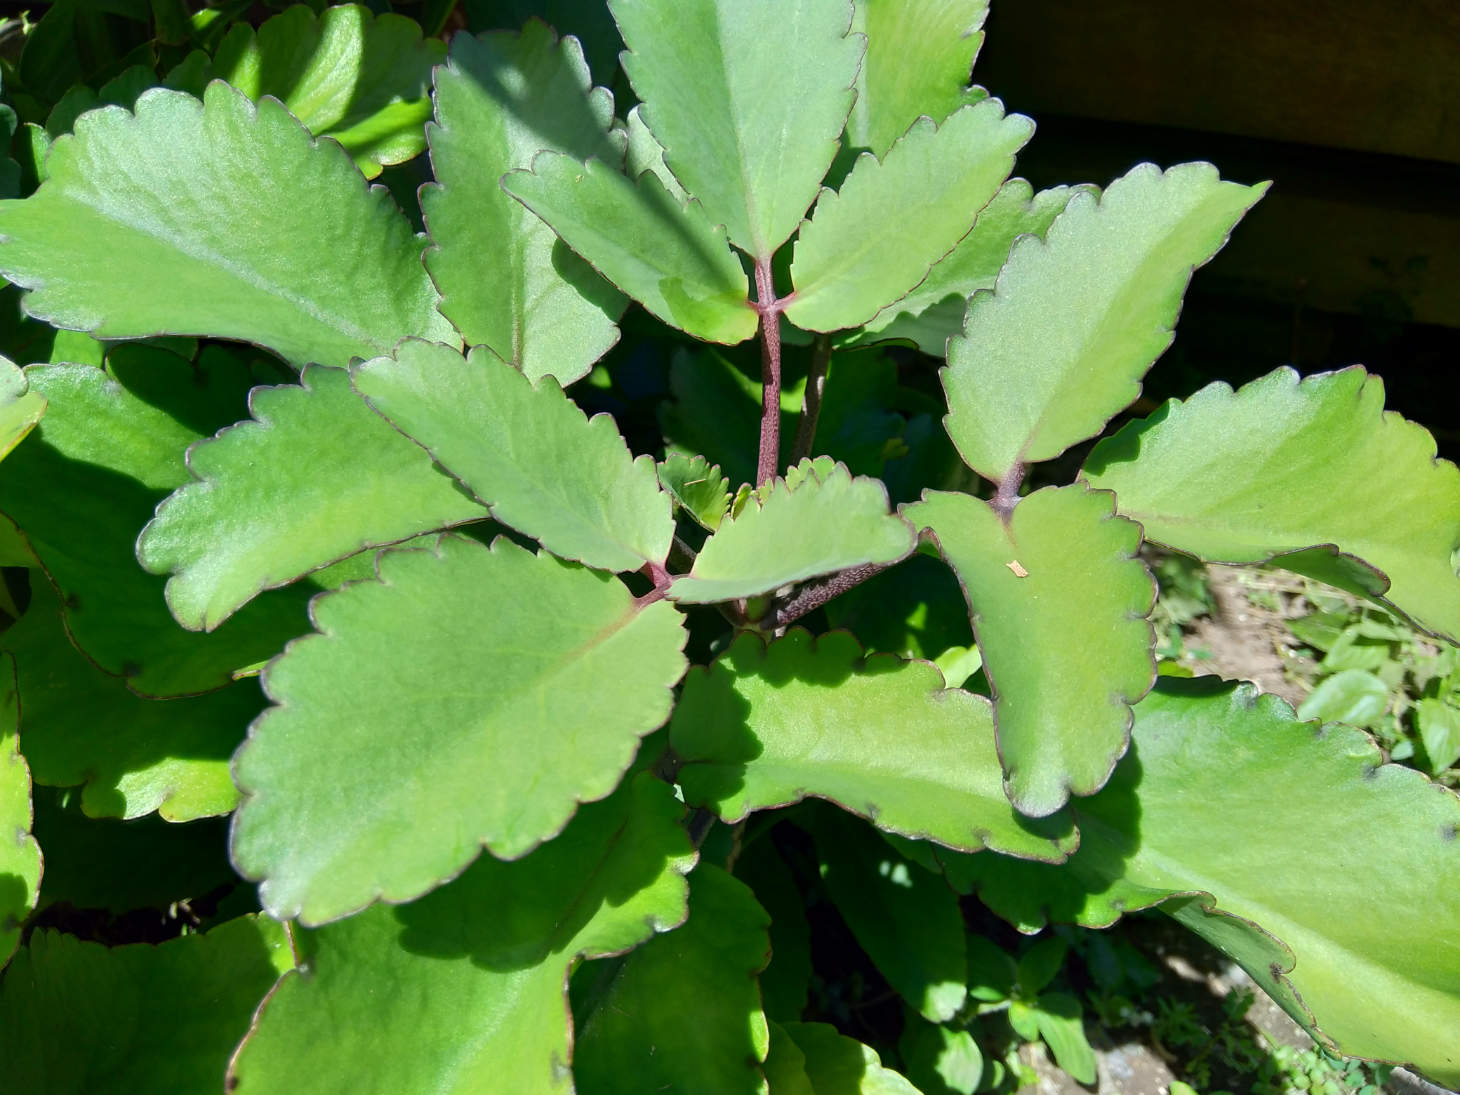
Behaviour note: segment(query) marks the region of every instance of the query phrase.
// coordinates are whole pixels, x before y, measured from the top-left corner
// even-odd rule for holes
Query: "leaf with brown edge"
[[[1015,856],[1059,862],[1078,842],[1067,816],[1033,826],[1015,811],[1003,793],[990,701],[947,686],[932,663],[883,655],[865,656],[855,636],[843,631],[815,638],[799,627],[767,645],[756,635],[743,632],[709,668],[691,670],[670,726],[670,743],[679,762],[678,778],[688,803],[710,807],[727,823],[740,822],[753,811],[790,805],[810,796],[827,799],[887,831],[968,851],[990,848]]]
[[[617,578],[497,539],[491,547],[448,533],[431,549],[388,549],[377,558],[378,581],[356,582],[312,602],[316,632],[295,641],[264,670],[264,689],[276,704],[256,720],[233,768],[245,798],[235,818],[231,844],[235,863],[244,876],[262,880],[261,899],[271,914],[313,925],[341,918],[375,901],[411,901],[458,874],[484,849],[501,858],[518,858],[560,831],[581,804],[603,798],[617,786],[643,738],[666,720],[684,664],[681,614],[665,600],[641,605]]]
[[[1155,582],[1138,556],[1141,527],[1115,514],[1113,495],[1076,486],[1041,489],[1018,501],[1007,520],[989,504],[968,495],[929,491],[902,512],[920,529],[932,529],[942,554],[964,586],[974,630],[994,697],[994,720],[1008,797],[1022,813],[1042,817],[1062,807],[1071,794],[1087,795],[1099,790],[1128,745],[1132,706],[1154,683],[1153,629],[1147,618],[1155,597]]]

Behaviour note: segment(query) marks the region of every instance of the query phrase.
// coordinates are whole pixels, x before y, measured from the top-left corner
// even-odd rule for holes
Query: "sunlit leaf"
[[[658,467],[659,480],[664,489],[669,492],[678,507],[695,522],[711,532],[717,529],[728,511],[731,499],[727,489],[729,483],[717,465],[712,465],[703,457],[672,453]]]
[[[19,753],[18,736],[19,702],[14,661],[9,655],[0,655],[0,830],[7,835],[0,843],[0,968],[4,967],[20,941],[20,927],[37,900],[42,864],[39,846],[31,834],[33,813],[31,776],[25,758]]]
[[[984,1058],[978,1044],[967,1030],[918,1021],[908,1018],[899,1046],[909,1078],[924,1095],[972,1095],[978,1088],[984,1072]]]
[[[1372,673],[1357,669],[1347,669],[1324,678],[1298,709],[1300,717],[1306,719],[1317,718],[1327,722],[1342,722],[1361,727],[1371,727],[1386,710],[1389,702],[1389,687]]]
[[[1013,167],[1014,155],[1033,134],[1033,122],[1019,114],[1006,116],[999,100],[987,100],[958,111],[937,127],[927,118],[920,119],[879,159],[868,153],[860,157],[839,191],[823,190],[809,221],[801,228],[791,268],[794,297],[784,314],[795,324],[809,330],[834,331],[864,324],[925,279],[933,265],[949,253],[970,230],[980,209],[989,203]]]
[[[599,568],[626,571],[665,561],[673,535],[671,501],[660,489],[652,458],[633,457],[611,417],[598,414],[590,421],[550,375],[535,383],[485,349],[474,349],[467,358],[445,346],[413,341],[402,344],[395,357],[366,362],[353,370],[354,385],[372,407],[422,447],[491,510],[493,518],[538,540],[554,554]]]
[[[423,39],[420,26],[412,19],[388,12],[378,16],[361,4],[328,5],[319,15],[300,3],[265,21],[256,31],[245,22],[235,22],[209,62],[203,55],[190,59],[188,79],[172,73],[167,84],[200,95],[209,79],[222,79],[256,101],[267,95],[277,98],[317,137],[333,137],[348,151],[367,178],[374,178],[383,166],[410,160],[425,148],[424,126],[431,113],[430,92],[431,68],[444,58],[445,46],[439,39]]]
[[[767,916],[744,885],[718,868],[702,863],[690,876],[689,917],[683,927],[657,937],[629,955],[608,986],[592,997],[575,1047],[574,1075],[579,1091],[599,1095],[633,1095],[656,1090],[694,1091],[697,1095],[765,1095],[767,1088],[760,1067],[768,1052],[768,1031],[754,977],[768,960]],[[596,972],[590,964],[578,976],[591,976]]]
[[[643,120],[643,109],[641,104],[635,106],[629,111],[625,125],[627,138],[626,173],[630,178],[637,179],[646,171],[652,172],[674,198],[682,202],[688,200],[689,196],[668,168],[664,160],[664,150]]]
[[[310,973],[288,975],[268,1000],[230,1070],[240,1095],[298,1090],[300,1076],[309,1076],[311,1095],[352,1095],[361,1091],[436,1092],[469,1095],[482,1091],[566,1093],[573,1089],[568,1072],[572,1038],[565,998],[566,976],[578,959],[619,953],[684,920],[688,888],[684,878],[695,856],[679,820],[683,811],[668,785],[642,774],[605,801],[584,807],[561,834],[523,859],[507,862],[484,856],[452,883],[404,907],[376,906],[341,922],[301,935]]]
[[[913,532],[906,522],[889,512],[885,486],[871,478],[853,478],[842,464],[823,479],[812,477],[793,491],[779,479],[764,502],[752,499],[738,516],[723,523],[700,551],[688,576],[677,578],[668,595],[691,604],[724,601],[769,592],[784,585],[860,565],[894,562],[910,554],[914,546]]]
[[[165,597],[174,616],[185,628],[211,630],[264,589],[275,588],[364,549],[397,542],[418,534],[486,517],[486,510],[430,461],[430,457],[371,410],[353,390],[346,370],[311,365],[302,373],[299,385],[255,388],[248,399],[252,417],[189,449],[186,461],[194,479],[164,501],[138,540],[138,560],[153,574],[169,574]]]
[[[730,241],[756,258],[767,259],[796,230],[834,156],[854,95],[852,87],[864,47],[863,37],[847,35],[852,16],[851,3],[816,0],[611,0],[610,6],[628,48],[622,65],[643,104],[643,120],[665,150],[665,160],[677,179],[702,203],[711,223],[726,225]]]
[[[923,352],[941,359],[947,352],[948,340],[962,331],[969,297],[979,290],[992,289],[1016,239],[1025,235],[1042,237],[1076,192],[1099,193],[1092,187],[1057,187],[1036,193],[1024,179],[1010,179],[979,213],[972,229],[949,254],[930,269],[926,278],[904,297],[884,308],[849,340],[853,346],[885,340],[909,340]]]
[[[616,163],[623,153],[608,137],[614,108],[611,94],[593,87],[577,40],[559,40],[551,29],[535,19],[520,32],[456,36],[448,62],[436,74],[436,124],[428,127],[436,184],[422,190],[421,205],[435,246],[426,252],[426,265],[443,298],[440,307],[471,345],[484,344],[534,379],[551,373],[565,386],[582,376],[619,338],[615,320],[626,302],[615,290],[564,245],[542,220],[500,189],[498,179],[509,170],[527,168],[538,150],[557,150],[581,161],[593,156]]]
[[[919,528],[932,528],[942,553],[965,587],[973,626],[994,697],[994,719],[1008,797],[1022,812],[1040,817],[1062,807],[1070,794],[1089,794],[1099,789],[1126,748],[1132,718],[1131,705],[1148,691],[1156,677],[1152,627],[1146,618],[1155,599],[1155,583],[1136,555],[1142,538],[1139,526],[1112,513],[1114,498],[1076,486],[1042,489],[1020,500],[1006,522],[992,506],[968,495],[932,492],[903,512]]]
[[[678,776],[688,803],[711,806],[724,821],[737,822],[755,810],[784,806],[811,796],[825,798],[889,831],[972,851],[986,846],[1016,855],[1058,861],[1075,845],[1069,824],[1050,823],[1045,832],[1021,819],[1003,794],[989,702],[983,698],[945,687],[941,674],[930,663],[879,655],[865,659],[854,636],[838,631],[816,639],[799,628],[766,646],[759,637],[742,633],[709,669],[692,670],[671,723],[671,743],[681,765]]]
[[[226,685],[235,669],[267,658],[307,626],[303,605],[313,589],[304,587],[258,600],[210,636],[179,630],[163,599],[163,580],[145,573],[135,559],[135,540],[161,498],[190,479],[183,461],[186,447],[240,417],[251,378],[245,366],[225,353],[204,353],[196,366],[166,351],[139,345],[112,350],[107,372],[90,365],[30,366],[26,371],[31,388],[49,399],[50,407],[35,432],[0,465],[0,510],[16,524],[64,601],[67,629],[79,647],[106,671],[127,677],[130,688],[146,695],[186,695]]]
[[[1172,401],[1150,418],[1131,424],[1095,448],[1082,473],[1093,485],[1117,492],[1119,510],[1142,523],[1149,539],[1207,559],[1242,563],[1267,561],[1372,598],[1432,632],[1460,640],[1460,587],[1451,558],[1460,541],[1460,474],[1452,463],[1435,459],[1435,440],[1422,428],[1384,410],[1383,382],[1355,367],[1302,379],[1291,369],[1280,369],[1235,391],[1223,384],[1212,384],[1184,402]]]
[[[24,372],[6,358],[0,356],[0,459],[4,458],[17,444],[27,436],[44,413],[47,405],[44,397],[37,392],[31,392]]]
[[[1017,466],[1053,458],[1074,443],[1094,435],[1140,393],[1140,379],[1170,343],[1180,303],[1192,273],[1221,247],[1235,223],[1266,189],[1265,184],[1250,187],[1221,181],[1211,164],[1183,164],[1164,171],[1142,164],[1111,184],[1102,195],[1076,194],[1042,239],[1030,238],[1017,242],[992,291],[979,293],[970,301],[965,330],[948,345],[948,367],[941,373],[948,400],[947,430],[970,467],[996,482]]]
[[[33,571],[31,604],[18,622],[0,635],[0,646],[14,655],[18,668],[26,752],[36,783],[58,787],[82,787],[81,802],[90,816],[133,818],[157,811],[172,822],[230,813],[238,797],[229,772],[230,757],[263,704],[256,683],[240,682],[204,696],[162,702],[141,698],[128,691],[124,681],[101,672],[76,650],[63,630],[60,604],[43,576]]]
[[[347,364],[350,358],[387,352],[403,335],[454,338],[419,259],[422,245],[385,190],[366,188],[347,155],[332,141],[315,141],[276,100],[265,98],[256,106],[239,92],[217,81],[208,87],[204,103],[179,92],[155,88],[138,99],[136,116],[114,106],[82,116],[74,136],[57,140],[47,162],[49,178],[31,198],[0,202],[0,273],[31,291],[24,300],[27,312],[48,322],[110,339],[179,332],[245,340],[270,348],[294,363]]]
[[[136,944],[112,948],[53,931],[38,931],[16,956],[0,985],[0,1050],[9,1090],[55,1095],[135,1095],[139,1092],[199,1092],[219,1090],[229,1057],[260,999],[293,962],[284,927],[265,918],[246,917],[227,922],[207,933],[184,936],[158,945]]]
[[[847,123],[845,139],[849,147],[881,155],[923,115],[940,123],[961,106],[978,98],[979,90],[969,88],[970,73],[984,38],[982,27],[988,11],[988,0],[856,0],[853,30],[867,35],[866,54],[856,81],[857,97]]]
[[[1460,951],[1434,942],[1460,922],[1460,891],[1434,882],[1460,871],[1460,798],[1415,771],[1387,764],[1370,738],[1351,728],[1298,722],[1286,704],[1249,686],[1207,680],[1163,680],[1137,708],[1131,751],[1102,792],[1075,805],[1082,846],[1066,865],[1055,867],[986,855],[964,857],[949,865],[998,913],[1029,932],[1051,919],[1102,928],[1128,911],[1191,895],[1167,907],[1179,919],[1233,956],[1274,999],[1322,1042],[1350,1055],[1411,1062],[1441,1084],[1460,1082],[1460,1052],[1444,1032],[1460,1028]],[[1383,833],[1382,841],[1356,840],[1355,833]]]
[[[315,924],[338,918],[381,898],[397,902],[419,897],[461,871],[483,848],[505,859],[522,855],[561,830],[580,804],[604,797],[617,785],[643,737],[667,719],[673,687],[685,669],[681,616],[665,601],[639,607],[619,580],[498,540],[491,546],[449,534],[433,550],[398,549],[380,554],[380,581],[356,583],[313,603],[317,633],[296,641],[264,671],[264,688],[276,704],[257,721],[235,762],[235,777],[246,795],[233,830],[234,859],[245,876],[262,879],[261,896],[269,912]]]
[[[549,224],[568,245],[620,289],[665,322],[707,342],[738,343],[756,331],[757,315],[747,302],[748,282],[743,268],[727,244],[723,229],[712,224],[697,201],[681,204],[650,171],[634,182],[598,159],[582,163],[564,154],[548,151],[535,157],[530,171],[514,171],[503,177],[501,186]]]

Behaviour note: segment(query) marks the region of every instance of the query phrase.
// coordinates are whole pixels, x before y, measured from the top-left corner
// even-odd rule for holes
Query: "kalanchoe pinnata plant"
[[[1235,391],[1216,384],[1104,436],[1071,482],[1049,482],[1048,462],[1108,429],[1169,343],[1186,285],[1264,192],[1197,162],[1037,193],[1010,173],[1035,124],[969,83],[986,0],[609,0],[633,109],[593,84],[578,41],[533,20],[520,30],[424,40],[410,21],[344,6],[206,34],[176,67],[73,102],[65,125],[20,132],[38,158],[38,189],[0,204],[0,266],[55,349],[0,376],[0,562],[30,569],[30,602],[4,635],[0,812],[19,840],[0,842],[0,939],[13,959],[0,987],[0,1052],[15,1091],[446,1092],[910,1092],[932,1069],[945,1089],[972,1092],[981,1072],[962,893],[1032,933],[1051,920],[1102,928],[1129,911],[1157,906],[1229,954],[1325,1047],[1460,1081],[1460,855],[1460,801],[1346,726],[1306,723],[1249,684],[1158,676],[1144,540],[1209,561],[1284,567],[1374,600],[1446,644],[1460,636],[1460,477],[1421,428],[1384,412],[1381,383],[1358,368],[1303,379],[1284,369]],[[243,880],[215,918],[159,947],[100,945],[24,926],[103,822],[156,813],[186,832],[231,813],[230,862]],[[907,1036],[872,1048],[808,1018],[807,886],[826,894],[907,1010]],[[1044,992],[1050,965],[1015,1018],[1092,1077],[1073,996]],[[387,189],[363,181],[426,148],[419,234]],[[118,1040],[89,1025],[144,999],[172,1004]],[[637,397],[648,390],[660,433],[620,433]],[[157,883],[167,900],[196,895],[207,873]]]

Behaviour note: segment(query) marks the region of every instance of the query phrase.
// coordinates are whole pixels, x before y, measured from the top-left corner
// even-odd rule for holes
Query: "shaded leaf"
[[[405,907],[379,906],[302,936],[310,973],[288,975],[266,1002],[230,1071],[240,1095],[297,1090],[300,1076],[311,1076],[310,1092],[349,1095],[362,1090],[429,1091],[465,1095],[481,1091],[568,1092],[572,1037],[565,999],[566,976],[580,958],[619,953],[684,920],[688,888],[684,878],[695,856],[679,820],[683,811],[668,785],[642,774],[603,802],[585,806],[561,834],[523,859],[507,862],[483,856],[454,882]]]
[[[923,1095],[974,1095],[983,1076],[984,1062],[981,1050],[968,1031],[908,1019],[899,1046],[910,1079]]]
[[[711,465],[704,457],[670,453],[668,458],[658,464],[658,475],[661,486],[669,493],[678,507],[700,526],[712,532],[717,529],[728,511],[731,499],[727,489],[728,481],[717,465]]]
[[[353,369],[353,384],[374,409],[422,447],[488,507],[496,520],[537,539],[554,554],[599,568],[627,571],[665,561],[674,532],[670,498],[660,490],[652,457],[634,458],[608,414],[588,419],[549,375],[534,383],[486,350],[474,349],[468,358],[443,345],[412,341],[402,344],[395,357],[369,361]]]
[[[497,185],[504,172],[528,167],[538,150],[558,150],[580,161],[596,156],[613,163],[623,155],[608,137],[614,102],[607,90],[593,87],[577,39],[562,40],[546,25],[534,19],[518,34],[457,35],[447,62],[436,74],[436,124],[428,127],[436,184],[423,189],[420,203],[435,246],[426,252],[426,266],[442,296],[440,308],[471,345],[483,344],[534,379],[551,373],[565,386],[582,376],[619,339],[615,320],[626,302],[603,279],[561,243],[550,227]]]
[[[16,1092],[45,1092],[49,1095],[127,1095],[148,1091],[199,1092],[217,1090],[232,1050],[258,1002],[280,974],[294,964],[284,927],[264,918],[246,917],[227,922],[207,933],[180,937],[158,945],[136,944],[112,949],[53,931],[38,931],[15,959],[0,986],[0,1057],[6,1061],[7,1084]]]
[[[31,392],[24,372],[4,357],[0,357],[0,460],[28,435],[44,413],[47,405],[44,397],[37,392]]]
[[[1097,1080],[1096,1058],[1084,1032],[1081,1006],[1077,998],[1066,993],[1050,993],[1040,996],[1032,1011],[1039,1034],[1051,1051],[1057,1065],[1079,1083],[1093,1085]]]
[[[32,834],[33,809],[31,776],[25,758],[19,753],[18,738],[19,703],[14,659],[0,654],[0,831],[6,835],[0,842],[0,969],[5,966],[20,941],[20,927],[37,902],[42,866],[40,849]]]
[[[883,1066],[876,1052],[870,1047],[838,1033],[833,1026],[819,1023],[787,1023],[782,1027],[805,1057],[804,1070],[811,1083],[814,1095],[920,1095],[903,1076]]]
[[[867,322],[926,278],[931,268],[968,234],[980,209],[989,203],[1013,167],[1014,155],[1033,135],[1033,122],[1019,114],[1005,116],[1001,102],[991,99],[959,110],[937,127],[927,118],[920,119],[879,159],[868,153],[860,157],[839,191],[823,190],[808,222],[801,228],[790,273],[796,294],[784,314],[803,329],[831,332]]]
[[[769,1049],[763,1068],[768,1084],[768,1095],[817,1095],[805,1070],[806,1060],[805,1056],[779,1023],[772,1021],[769,1025]]]
[[[625,172],[631,179],[637,179],[646,171],[652,172],[675,199],[684,203],[690,197],[671,172],[664,160],[664,150],[644,121],[642,104],[638,104],[629,111],[625,125],[627,140]]]
[[[1249,187],[1220,181],[1212,165],[1193,162],[1162,171],[1142,164],[1111,184],[1100,198],[1076,193],[1042,239],[1032,238],[1017,242],[992,291],[977,293],[970,302],[964,332],[949,343],[948,366],[941,374],[948,399],[947,430],[968,465],[993,482],[1002,480],[1015,466],[1054,458],[1074,443],[1098,433],[1108,420],[1139,396],[1141,377],[1170,343],[1180,303],[1192,273],[1221,247],[1236,221],[1265,192],[1265,184]]]
[[[755,333],[758,316],[749,305],[747,275],[725,240],[724,229],[713,225],[697,202],[682,203],[670,194],[651,171],[632,181],[596,158],[582,163],[569,156],[547,150],[534,157],[530,171],[514,171],[503,177],[501,186],[550,225],[559,237],[623,292],[638,301],[661,320],[707,342],[738,343]]]
[[[785,585],[859,565],[896,562],[910,554],[914,546],[913,530],[899,517],[890,513],[884,485],[870,478],[853,478],[844,465],[838,465],[824,479],[813,476],[794,490],[779,478],[765,500],[752,499],[738,516],[722,524],[701,549],[688,576],[678,578],[671,587],[669,597],[691,603],[710,603],[766,593]]]
[[[700,347],[692,351],[680,346],[671,355],[669,382],[672,399],[659,405],[658,416],[668,452],[690,456],[703,454],[706,459],[721,467],[731,484],[748,484],[757,477],[757,440],[761,415],[761,386],[758,369],[753,377],[728,357],[713,348]],[[800,403],[783,385],[780,418],[783,457],[788,456],[795,433],[795,418]]]
[[[607,796],[632,761],[640,739],[666,720],[673,686],[685,670],[680,615],[665,601],[640,607],[618,580],[497,539],[491,548],[459,536],[444,536],[433,550],[397,549],[379,555],[380,582],[359,582],[313,602],[317,633],[293,642],[264,672],[264,688],[277,705],[260,716],[235,761],[235,776],[245,795],[232,831],[235,862],[247,877],[262,879],[261,898],[269,912],[313,925],[344,916],[379,898],[399,902],[420,896],[457,874],[485,848],[501,858],[519,857],[560,831],[581,803]]]
[[[865,45],[861,36],[849,36],[851,4],[799,0],[613,0],[609,4],[628,49],[621,62],[643,105],[643,120],[665,150],[666,164],[685,188],[702,203],[711,223],[725,225],[730,241],[755,258],[766,260],[797,228],[833,158],[854,97],[852,87]]]
[[[838,631],[817,639],[798,627],[766,646],[758,636],[742,633],[710,668],[691,671],[671,724],[671,744],[681,764],[677,777],[690,804],[711,806],[728,823],[741,820],[755,810],[789,805],[810,796],[825,798],[891,832],[973,851],[987,847],[1018,855],[1058,861],[1073,848],[1076,839],[1068,823],[1033,826],[1019,817],[1003,794],[988,700],[945,687],[941,674],[930,663],[877,655],[865,659],[855,637]]]
[[[768,1052],[768,1031],[754,978],[769,958],[766,915],[747,888],[721,869],[702,863],[690,876],[689,917],[683,927],[657,937],[628,956],[610,986],[583,1020],[575,1054],[574,1075],[580,1092],[631,1095],[657,1090],[692,1091],[699,1095],[736,1095],[768,1091],[760,1067]]]
[[[1113,512],[1113,497],[1076,486],[1039,490],[1017,502],[1007,524],[992,506],[968,495],[932,492],[903,512],[919,528],[932,528],[941,552],[962,582],[994,699],[994,719],[1008,797],[1022,812],[1040,817],[1060,808],[1071,794],[1084,795],[1098,790],[1125,749],[1132,720],[1131,705],[1148,691],[1156,677],[1152,627],[1146,618],[1155,600],[1155,582],[1137,556],[1142,530]]]
[[[769,935],[773,959],[759,977],[764,1012],[768,1017],[792,1020],[799,1019],[807,1004],[813,972],[811,953],[811,932],[804,905],[806,893],[767,833],[736,859],[734,865],[735,876],[752,888],[755,898],[770,917]],[[772,1057],[775,1052],[773,1031]],[[770,1080],[774,1092],[775,1080]]]
[[[204,696],[163,702],[141,698],[128,691],[123,680],[103,674],[73,647],[63,628],[60,603],[42,576],[33,575],[31,604],[18,622],[0,636],[0,646],[13,653],[18,667],[26,751],[36,783],[58,787],[82,786],[81,803],[88,816],[134,818],[156,811],[171,822],[230,813],[239,799],[229,772],[230,758],[263,701],[254,682],[240,682]]]
[[[54,324],[111,339],[180,332],[245,340],[270,348],[294,363],[346,364],[351,357],[387,352],[402,336],[455,337],[435,307],[436,295],[420,263],[421,244],[384,189],[365,189],[350,160],[333,141],[316,141],[272,98],[253,105],[241,93],[217,81],[208,87],[203,104],[179,92],[155,88],[138,99],[135,116],[117,107],[95,111],[78,120],[76,135],[56,141],[47,163],[49,178],[31,198],[0,203],[0,273],[31,291],[24,300],[28,313]]]
[[[853,333],[849,344],[862,345],[885,340],[906,340],[925,353],[940,358],[947,354],[948,340],[962,332],[969,297],[978,291],[992,289],[1016,239],[1026,234],[1043,238],[1047,229],[1077,192],[1099,193],[1092,187],[1057,187],[1035,193],[1025,180],[1015,178],[1005,183],[978,215],[970,232],[942,259],[929,270],[928,276],[904,297],[886,306],[864,326],[862,334]]]
[[[857,941],[894,991],[931,1022],[951,1021],[966,1001],[964,927],[957,897],[939,876],[902,857],[860,825],[829,812],[817,814],[813,828],[820,859],[823,884]]]
[[[138,539],[137,556],[143,567],[154,574],[170,574],[166,588],[167,605],[183,627],[210,631],[263,590],[275,588],[367,548],[398,542],[425,532],[484,518],[487,513],[415,445],[370,410],[351,387],[347,370],[308,365],[297,385],[254,388],[249,397],[250,418],[188,449],[187,463],[193,479],[163,502]]]
[[[302,587],[258,600],[211,636],[179,630],[163,601],[163,580],[144,573],[135,558],[135,539],[163,497],[190,479],[182,459],[187,446],[239,417],[251,379],[245,366],[225,352],[203,353],[197,367],[169,352],[146,346],[126,346],[111,351],[107,371],[88,365],[30,366],[26,371],[30,386],[50,400],[48,412],[35,433],[0,465],[0,510],[16,524],[63,600],[68,631],[77,645],[105,671],[128,677],[128,686],[141,694],[171,696],[196,693],[229,684],[234,670],[269,657],[305,626],[304,603],[316,587]]]
[[[424,124],[431,115],[430,84],[432,67],[443,59],[446,45],[438,39],[424,39],[417,21],[387,12],[376,17],[366,5],[346,4],[325,7],[318,15],[300,3],[265,21],[256,31],[245,22],[234,23],[210,62],[195,61],[191,79],[185,85],[170,76],[168,84],[200,95],[209,79],[223,79],[256,102],[266,95],[275,97],[317,137],[331,137],[342,145],[368,179],[375,177],[383,166],[410,160],[425,148]]]
[[[994,856],[962,857],[956,869],[991,908],[1024,930],[1036,930],[1048,918],[1103,928],[1127,912],[1188,894],[1196,898],[1166,906],[1177,918],[1232,955],[1274,999],[1322,1043],[1349,1055],[1411,1062],[1441,1084],[1460,1081],[1460,1056],[1444,1032],[1460,1028],[1460,960],[1453,949],[1434,946],[1436,926],[1460,924],[1460,891],[1433,883],[1460,870],[1460,798],[1413,770],[1389,764],[1364,732],[1336,724],[1322,729],[1297,721],[1287,704],[1248,685],[1166,679],[1138,706],[1131,751],[1103,791],[1075,806],[1082,844],[1065,866],[1051,867]],[[1383,832],[1383,841],[1355,840],[1355,833]]]
[[[1303,379],[1286,367],[1234,391],[1224,384],[1211,384],[1185,402],[1173,401],[1146,420],[1130,424],[1092,450],[1082,474],[1094,485],[1116,491],[1121,512],[1142,523],[1150,540],[1211,560],[1273,563],[1374,599],[1434,633],[1460,640],[1460,584],[1450,557],[1460,542],[1460,474],[1452,463],[1435,459],[1435,442],[1426,430],[1384,410],[1383,382],[1355,367]]]

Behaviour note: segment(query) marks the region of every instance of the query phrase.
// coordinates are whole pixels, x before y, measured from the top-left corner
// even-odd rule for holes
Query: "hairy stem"
[[[831,354],[830,335],[819,334],[814,342],[812,358],[805,388],[797,433],[790,463],[795,464],[804,458],[811,456],[818,422],[827,371]]]
[[[755,306],[760,318],[760,331],[762,343],[763,381],[762,411],[757,478],[758,485],[763,485],[774,479],[779,470],[781,359],[779,316],[782,302],[776,297],[770,261],[768,257],[755,262],[755,276],[757,298]]]
[[[842,571],[815,584],[805,586],[761,621],[758,626],[764,631],[776,631],[820,607],[834,598],[889,568],[892,564],[866,564]]]
[[[1019,488],[1022,483],[1026,470],[1024,464],[1014,464],[997,485],[996,491],[990,503],[1003,521],[1007,524],[1014,508],[1019,500]]]

